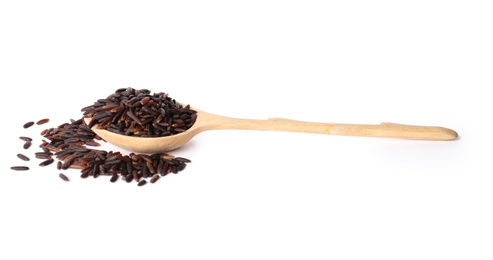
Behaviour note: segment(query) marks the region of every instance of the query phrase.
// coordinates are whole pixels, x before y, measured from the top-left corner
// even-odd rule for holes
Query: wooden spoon
[[[193,108],[197,113],[197,120],[191,128],[184,132],[175,135],[163,137],[139,137],[122,135],[98,128],[95,126],[91,129],[105,140],[110,143],[121,148],[134,152],[145,153],[153,153],[170,151],[179,148],[185,144],[196,135],[204,131],[224,129],[255,130],[285,131],[336,135],[399,138],[421,140],[439,140],[443,141],[456,139],[459,135],[453,130],[435,126],[420,126],[391,123],[385,122],[377,125],[365,124],[345,124],[306,122],[280,118],[270,118],[266,120],[246,119],[227,117],[209,113]],[[85,118],[86,123],[90,123],[90,118]]]

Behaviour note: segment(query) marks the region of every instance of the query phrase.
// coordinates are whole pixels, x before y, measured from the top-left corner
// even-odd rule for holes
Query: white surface
[[[264,1],[172,1],[178,3],[85,1],[76,4],[65,1],[1,1],[0,6],[0,74],[3,147],[0,181],[0,259],[391,259],[493,259],[493,191],[491,94],[493,64],[492,1],[343,1],[337,4],[326,1]],[[81,116],[80,109],[122,87],[145,88],[169,93],[174,98],[209,112],[245,118],[283,117],[309,121],[352,123],[379,123],[383,121],[411,124],[446,126],[459,132],[460,140],[452,142],[432,142],[248,131],[213,131],[201,134],[185,147],[172,153],[189,158],[193,161],[181,174],[165,177],[155,184],[142,187],[122,182],[113,184],[103,178],[82,180],[76,170],[65,172],[72,179],[68,184],[60,180],[55,165],[41,169],[34,157],[42,128],[55,126]],[[32,157],[29,172],[12,172],[9,166],[25,164],[15,156],[20,152]],[[22,149],[21,135],[34,137],[38,142],[26,151]],[[49,117],[50,123],[24,130],[22,124]]]

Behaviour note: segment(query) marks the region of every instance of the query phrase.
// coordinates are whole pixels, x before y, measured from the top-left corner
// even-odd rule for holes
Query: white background
[[[0,75],[3,148],[0,177],[0,259],[470,259],[493,259],[493,192],[491,92],[493,81],[493,7],[491,1],[263,1],[1,1],[0,6]],[[193,160],[181,174],[165,177],[155,184],[140,187],[122,182],[110,183],[108,178],[80,179],[78,170],[65,171],[72,180],[67,183],[59,179],[55,164],[42,168],[34,155],[41,140],[40,131],[80,117],[82,108],[122,87],[146,88],[154,92],[166,92],[178,100],[211,113],[247,118],[283,117],[308,121],[376,124],[385,121],[408,124],[444,126],[458,131],[461,139],[450,142],[440,142],[257,131],[212,131],[199,134],[188,145],[171,153]],[[33,137],[36,143],[28,151],[22,148],[21,135]],[[22,124],[50,117],[49,124],[23,129]],[[24,173],[10,170],[12,165],[28,165],[32,169]],[[33,159],[26,164],[15,156],[20,151]],[[108,144],[104,149],[117,150]]]

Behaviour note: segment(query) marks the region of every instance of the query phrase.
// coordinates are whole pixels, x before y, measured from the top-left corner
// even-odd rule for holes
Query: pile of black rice
[[[152,94],[148,89],[120,88],[106,98],[98,100],[91,105],[81,109],[83,115],[80,119],[61,124],[57,127],[44,129],[41,133],[42,141],[40,145],[41,151],[35,153],[35,158],[44,160],[38,165],[43,167],[52,164],[57,159],[57,170],[79,169],[82,178],[105,176],[110,176],[110,181],[115,182],[120,179],[128,183],[137,182],[138,186],[145,185],[148,181],[154,183],[164,176],[171,173],[175,174],[185,169],[190,160],[182,157],[176,157],[167,153],[141,154],[131,153],[126,155],[119,152],[100,150],[94,148],[100,146],[103,139],[90,129],[94,126],[123,135],[145,137],[158,137],[178,134],[187,130],[194,124],[197,117],[196,112],[188,105],[184,106],[173,99],[166,93],[162,92]],[[21,135],[20,139],[24,141],[23,149],[29,149],[32,143],[32,138]],[[11,170],[29,170],[28,166],[12,166]],[[40,120],[35,124],[40,125],[48,123],[49,119],[45,118]],[[18,153],[19,158],[24,161],[30,161],[29,157]],[[30,121],[22,126],[28,128],[34,125],[34,121]],[[65,181],[69,181],[68,177],[60,172],[59,177]],[[91,118],[89,125],[84,122],[86,117]]]

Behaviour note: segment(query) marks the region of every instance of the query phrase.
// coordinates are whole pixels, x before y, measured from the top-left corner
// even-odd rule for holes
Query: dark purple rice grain
[[[127,115],[137,123],[137,124],[142,125],[142,122],[131,110],[127,112]]]
[[[176,134],[181,133],[187,131],[185,129],[181,128],[174,128],[173,130]]]
[[[135,170],[133,171],[132,172],[133,179],[135,182],[139,182],[141,180],[141,176],[140,176],[138,171],[137,170]]]
[[[12,166],[11,168],[12,170],[21,171],[29,170],[29,167],[25,166]]]
[[[33,124],[34,126],[34,122],[32,121],[30,121],[26,123],[23,125],[23,128],[28,128],[32,126]]]
[[[62,169],[62,161],[58,161],[57,164],[57,169],[60,170]]]
[[[113,173],[111,178],[110,181],[111,182],[113,183],[117,181],[118,179],[118,175],[115,173]]]
[[[37,152],[36,154],[35,152],[35,157],[38,159],[50,159],[52,154],[51,153],[41,152]]]
[[[59,176],[61,179],[67,182],[69,181],[69,178],[65,175],[62,173],[60,173]]]
[[[159,173],[163,171],[163,166],[164,168],[165,162],[163,160],[159,160],[159,161],[158,165],[156,169],[156,173]]]
[[[86,140],[85,145],[90,146],[100,146],[101,144],[97,142],[93,141],[87,141]]]
[[[32,144],[32,142],[30,141],[28,141],[24,143],[23,147],[24,149],[28,149]]]
[[[36,122],[37,125],[41,125],[46,123],[49,122],[49,119],[47,118],[43,119],[42,119]]]
[[[84,164],[80,163],[72,163],[68,168],[74,169],[78,169],[81,170],[85,169],[86,166]]]
[[[146,166],[148,165],[144,165],[142,169],[142,177],[144,178],[148,178],[149,176],[149,168]]]
[[[142,180],[136,185],[141,186],[142,186],[146,184],[148,182],[146,180]]]
[[[22,154],[18,153],[20,154],[17,154],[17,157],[25,161],[29,161],[30,159],[26,156]]]
[[[164,176],[171,172],[171,170],[169,162],[165,161],[164,165],[161,171],[159,171],[160,175],[163,176]]]
[[[179,161],[182,162],[189,163],[192,161],[186,158],[180,157],[176,157],[174,159]]]
[[[177,166],[177,170],[180,171],[184,170],[186,166],[186,164],[185,163],[181,163]]]
[[[153,184],[159,180],[160,178],[160,176],[159,175],[155,175],[151,178],[150,183]]]
[[[39,166],[45,166],[49,165],[55,161],[53,160],[55,159],[51,158],[49,159],[48,159],[40,163]]]
[[[152,174],[156,173],[156,172],[155,168],[151,162],[146,162],[146,165],[149,170],[150,173]]]
[[[20,136],[19,139],[20,139],[27,142],[30,141],[28,142],[32,142],[32,138],[23,136]]]
[[[125,181],[128,183],[130,183],[133,179],[134,178],[133,175],[129,174],[128,173],[125,177]]]

